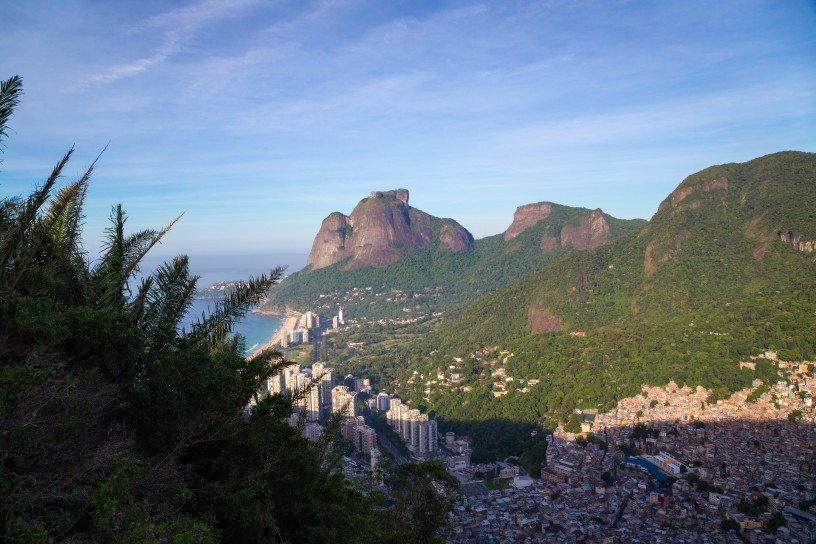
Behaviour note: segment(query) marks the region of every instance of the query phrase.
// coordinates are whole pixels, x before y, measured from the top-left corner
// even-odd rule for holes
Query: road
[[[320,355],[321,351],[322,337],[322,331],[319,329],[314,329],[309,332],[315,335],[313,342],[314,349],[313,352],[313,362],[316,363],[321,362]]]
[[[386,436],[382,432],[377,432],[378,445],[389,452],[393,458],[395,462],[399,465],[405,464],[409,462],[396,448]]]

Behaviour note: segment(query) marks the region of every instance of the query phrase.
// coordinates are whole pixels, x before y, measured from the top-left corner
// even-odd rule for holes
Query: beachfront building
[[[302,323],[305,329],[309,329],[320,328],[320,316],[310,311],[307,311],[304,315],[302,319]]]

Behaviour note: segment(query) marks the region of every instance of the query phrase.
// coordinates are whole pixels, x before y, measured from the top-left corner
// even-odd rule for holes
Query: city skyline
[[[198,2],[140,3],[67,2],[56,6],[37,1],[4,6],[4,79],[19,73],[24,79],[24,92],[4,144],[0,174],[4,196],[27,194],[74,143],[77,149],[65,180],[78,176],[104,148],[87,199],[86,250],[95,254],[111,207],[121,201],[129,215],[128,229],[163,226],[183,211],[187,213],[156,254],[307,253],[321,220],[332,211],[348,212],[372,190],[409,188],[412,205],[433,215],[456,219],[478,239],[507,229],[516,206],[545,200],[603,210],[620,218],[651,217],[658,205],[685,176],[714,164],[743,161],[786,149],[816,152],[814,95],[815,11],[809,2],[738,2],[653,5],[623,2],[481,4],[477,3],[263,2],[248,0],[226,4],[207,0]]]

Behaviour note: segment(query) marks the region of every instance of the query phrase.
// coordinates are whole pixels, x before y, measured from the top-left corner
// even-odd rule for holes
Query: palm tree
[[[0,141],[7,136],[6,129],[6,123],[11,116],[15,107],[19,103],[19,98],[22,93],[22,78],[19,76],[14,76],[6,81],[0,82]]]
[[[256,409],[247,415],[246,406],[262,381],[289,364],[279,352],[267,351],[249,361],[244,359],[241,339],[231,335],[237,322],[283,274],[281,268],[243,283],[186,331],[178,330],[195,294],[197,280],[185,255],[174,258],[140,280],[139,268],[144,256],[167,234],[179,218],[163,229],[126,233],[127,217],[121,204],[113,208],[100,259],[90,264],[81,244],[83,208],[94,164],[75,181],[60,188],[57,184],[74,152],[71,148],[29,197],[0,199],[0,475],[7,493],[0,493],[0,533],[17,540],[128,541],[132,536],[211,542],[219,535],[226,541],[357,541],[363,522],[370,531],[380,524],[366,508],[371,502],[361,494],[347,488],[335,469],[340,455],[332,446],[333,428],[314,446],[285,422],[300,391],[290,399],[277,395],[255,398]],[[0,83],[0,143],[22,87],[19,77]],[[112,525],[111,513],[127,518],[127,526]],[[414,493],[416,477],[405,488],[405,497],[425,495]]]
[[[43,184],[26,199],[3,199],[0,203],[0,298],[15,296],[51,297],[69,305],[84,306],[114,312],[123,311],[144,335],[147,352],[155,352],[183,338],[186,346],[205,345],[212,348],[224,343],[247,311],[262,300],[265,292],[282,277],[283,267],[274,268],[269,274],[243,282],[207,315],[202,315],[189,334],[179,331],[179,325],[191,306],[198,277],[190,274],[188,257],[180,256],[162,265],[152,275],[142,280],[134,296],[129,284],[139,275],[142,258],[168,233],[184,214],[180,214],[167,226],[159,230],[147,229],[130,234],[125,233],[127,216],[121,204],[112,209],[101,256],[94,266],[88,264],[81,245],[82,210],[89,183],[98,157],[77,181],[68,184],[52,194],[74,151],[73,146],[57,164]],[[15,76],[0,84],[0,143],[6,135],[7,124],[22,92],[22,78]]]

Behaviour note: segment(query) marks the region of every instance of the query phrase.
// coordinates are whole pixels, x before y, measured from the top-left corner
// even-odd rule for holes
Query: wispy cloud
[[[537,147],[621,143],[627,141],[652,140],[657,137],[664,138],[690,133],[699,135],[701,131],[715,127],[733,128],[744,123],[760,124],[765,120],[777,120],[801,114],[800,106],[813,99],[814,93],[799,81],[793,81],[783,90],[780,85],[761,85],[736,91],[712,93],[669,101],[659,101],[649,104],[612,111],[605,111],[592,115],[571,116],[566,119],[553,119],[504,131],[496,138],[502,147],[516,151]]]
[[[28,0],[3,13],[9,31],[0,33],[0,50],[8,51],[6,68],[26,76],[26,99],[17,122],[16,148],[4,165],[3,190],[21,193],[50,166],[49,157],[73,142],[90,156],[111,140],[88,201],[102,220],[88,225],[101,232],[110,202],[122,201],[149,224],[159,224],[183,208],[189,212],[179,237],[195,241],[205,226],[217,226],[237,239],[261,246],[275,228],[244,228],[249,225],[299,220],[299,226],[281,223],[288,245],[307,244],[321,218],[334,209],[347,212],[370,190],[404,186],[412,190],[412,203],[436,215],[453,216],[477,234],[492,234],[506,226],[516,205],[547,199],[647,216],[683,176],[713,163],[747,159],[782,149],[813,150],[814,93],[812,11],[795,2],[769,4],[763,0],[690,1],[681,3],[595,2],[383,2],[379,0],[168,0],[164,2],[128,2],[110,9],[105,3],[80,1],[57,6],[47,0]]]
[[[72,91],[82,91],[95,86],[102,85],[143,73],[162,64],[174,55],[184,50],[186,43],[203,28],[215,22],[238,15],[246,9],[258,4],[258,0],[235,0],[228,2],[217,0],[204,0],[176,10],[165,12],[152,17],[130,28],[128,33],[137,33],[157,31],[161,32],[160,43],[150,55],[110,66],[103,70],[87,77],[67,90]]]

